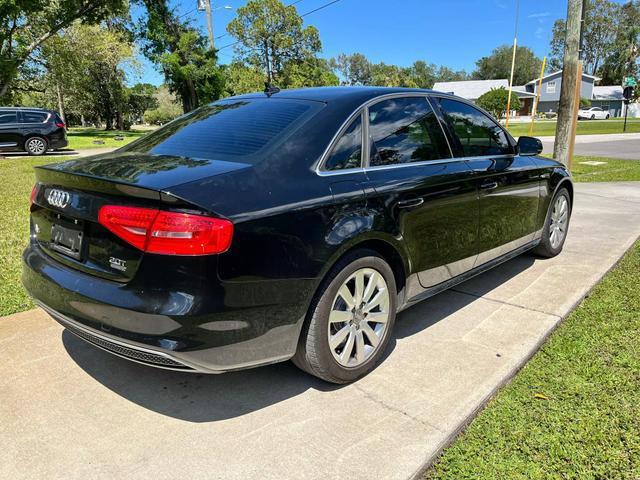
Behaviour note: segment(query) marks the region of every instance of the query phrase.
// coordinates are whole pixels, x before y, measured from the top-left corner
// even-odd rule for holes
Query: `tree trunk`
[[[84,114],[81,114],[80,119],[82,128],[87,126],[86,120]]]
[[[119,110],[116,114],[117,129],[122,131],[123,129],[124,131],[124,119],[122,114]]]
[[[59,83],[56,83],[56,89],[58,104],[58,112],[63,122],[63,123],[67,123],[65,114],[64,103],[64,99],[63,95],[62,90]]]

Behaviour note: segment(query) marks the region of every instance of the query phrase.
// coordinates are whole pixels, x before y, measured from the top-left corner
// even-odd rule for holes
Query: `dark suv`
[[[67,146],[65,125],[58,113],[54,111],[36,108],[0,107],[0,151],[11,151],[20,150],[25,151],[30,155],[43,155],[48,149],[59,149]]]

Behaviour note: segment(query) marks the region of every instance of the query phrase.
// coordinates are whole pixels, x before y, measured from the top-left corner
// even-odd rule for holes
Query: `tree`
[[[403,87],[416,88],[417,86],[412,76],[411,69],[394,65],[389,65],[382,62],[381,63],[371,65],[371,85],[393,87]]]
[[[342,79],[342,84],[347,85],[370,85],[372,81],[371,64],[367,58],[361,53],[348,54],[341,53],[336,58],[332,58],[329,63],[333,70],[338,72]]]
[[[169,7],[166,0],[143,0],[147,13],[146,18],[141,19],[138,31],[143,43],[143,51],[146,57],[160,66],[165,77],[165,82],[171,92],[176,94],[182,102],[184,113],[188,112],[203,104],[218,99],[223,91],[224,79],[221,70],[217,65],[217,54],[208,48],[208,39],[186,21],[182,21],[175,11]]]
[[[617,27],[622,19],[620,6],[611,0],[590,0],[587,7],[583,29],[583,38],[582,51],[584,72],[595,76],[608,57],[616,51],[615,39]],[[550,47],[550,66],[555,70],[561,69],[565,43],[565,20],[559,19],[554,22]]]
[[[437,74],[437,66],[434,64],[428,64],[424,61],[420,60],[414,62],[410,69],[410,74],[417,87],[429,89],[432,88],[436,80]]]
[[[28,64],[40,48],[52,37],[78,20],[88,24],[95,24],[115,14],[123,12],[128,5],[126,0],[1,0],[0,5],[0,97],[5,96],[20,70],[24,68],[29,68]]]
[[[144,121],[153,125],[161,125],[170,121],[178,117],[182,114],[182,109],[177,99],[169,90],[166,86],[161,86],[156,91],[153,96],[157,104],[155,108],[148,110],[144,113]]]
[[[227,25],[227,31],[239,41],[235,49],[240,60],[250,65],[263,69],[268,80],[278,83],[283,75],[286,64],[290,62],[302,62],[312,60],[321,49],[321,44],[318,31],[314,26],[303,27],[303,21],[294,6],[286,6],[279,0],[250,0],[246,5],[237,9],[237,17]]]
[[[587,109],[591,108],[592,104],[592,100],[588,98],[584,97],[581,97],[579,103],[579,107],[582,109]]]
[[[494,49],[489,56],[483,57],[476,61],[476,69],[471,76],[476,79],[510,79],[513,52],[513,48],[508,45],[503,45]],[[513,79],[514,85],[522,85],[535,78],[539,75],[541,61],[530,48],[522,46],[516,48],[516,59]]]
[[[469,76],[464,70],[456,71],[444,66],[440,66],[437,71],[435,77],[434,82],[442,82],[461,81],[468,80]]]
[[[477,105],[491,113],[495,118],[500,119],[506,112],[509,94],[508,90],[503,87],[498,88],[494,88],[480,96],[477,101]],[[511,97],[510,108],[513,110],[519,110],[521,107],[520,101],[516,94],[512,92]]]
[[[611,85],[620,84],[625,76],[633,76],[637,78],[640,74],[640,1],[629,2],[621,6],[619,12],[619,20],[616,27],[615,36],[611,53],[605,60],[599,73],[602,78],[602,83],[606,85]]]
[[[224,67],[223,72],[225,80],[225,87],[224,96],[230,96],[237,95],[264,90],[265,75],[260,69],[254,66],[247,65],[239,61],[235,61]]]
[[[131,117],[130,120],[133,123],[141,120],[145,112],[159,107],[159,103],[155,95],[157,89],[154,85],[146,83],[138,83],[130,88],[126,88],[126,97],[125,112]]]
[[[313,58],[313,59],[301,61],[291,60],[286,63],[282,73],[280,85],[286,88],[295,88],[324,86],[335,86],[339,85],[339,79],[332,71],[327,61],[323,59]]]
[[[133,46],[128,35],[120,29],[103,26],[75,23],[53,38],[42,48],[41,57],[42,63],[46,70],[45,81],[48,85],[48,90],[57,97],[59,107],[64,111],[62,99],[64,98],[71,113],[78,116],[94,118],[97,123],[105,122],[107,129],[112,129],[115,123],[122,130],[128,94],[125,85],[125,67],[133,63]]]

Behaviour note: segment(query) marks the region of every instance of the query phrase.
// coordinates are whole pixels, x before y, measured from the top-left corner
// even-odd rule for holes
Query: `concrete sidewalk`
[[[573,218],[564,253],[548,261],[525,255],[401,313],[387,358],[373,373],[351,386],[335,387],[306,375],[287,363],[217,377],[161,371],[131,363],[89,346],[65,331],[39,309],[0,319],[0,478],[94,479],[127,478],[139,479],[210,478],[231,479],[273,478],[282,479],[406,479],[417,475],[536,350],[554,328],[617,261],[640,234],[640,183],[578,184]]]

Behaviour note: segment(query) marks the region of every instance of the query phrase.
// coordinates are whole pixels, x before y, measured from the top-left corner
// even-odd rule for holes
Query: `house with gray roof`
[[[623,112],[622,86],[597,86],[593,85],[601,78],[583,73],[581,84],[581,97],[591,99],[593,105],[610,111],[611,116],[621,116]],[[435,82],[433,89],[462,97],[474,102],[482,95],[494,88],[503,88],[508,89],[509,83],[507,79],[499,79],[497,80],[476,80],[449,82]],[[537,111],[541,113],[556,113],[558,109],[562,79],[562,69],[542,77],[540,96]],[[539,79],[534,79],[524,85],[518,86],[513,86],[513,91],[521,101],[521,109],[516,113],[520,115],[531,115],[534,101],[538,87]]]

